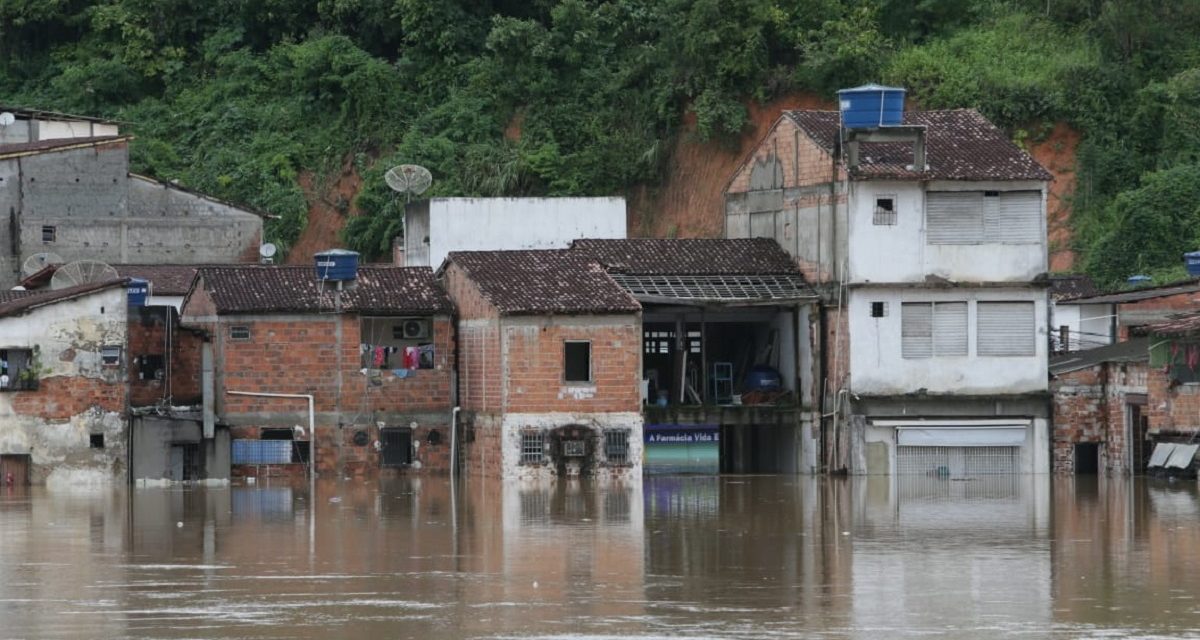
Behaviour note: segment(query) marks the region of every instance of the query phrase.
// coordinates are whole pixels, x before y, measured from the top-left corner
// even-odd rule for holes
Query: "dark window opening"
[[[165,359],[163,355],[159,354],[141,356],[139,360],[139,380],[147,381],[150,380],[163,380],[165,373]]]
[[[404,466],[412,463],[412,428],[387,428],[380,431],[382,462],[383,466],[392,467]]]
[[[34,390],[38,389],[38,368],[34,360],[34,355],[32,349],[0,349],[0,391],[11,391]]]
[[[566,341],[564,349],[564,380],[568,382],[591,382],[591,375],[590,359],[591,355],[591,343],[586,341]]]
[[[101,449],[105,448],[105,439],[103,433],[99,433],[97,434],[90,434],[89,439],[90,448],[97,449]]]
[[[985,197],[999,197],[999,192],[997,191],[985,191],[984,194]]]
[[[612,464],[627,464],[629,455],[629,430],[610,430],[605,432],[605,452],[608,462]]]
[[[236,341],[248,341],[251,337],[251,332],[249,326],[239,325],[230,327],[230,339]]]
[[[886,302],[871,302],[871,317],[876,318],[885,317],[887,312]]]
[[[260,433],[260,440],[294,440],[294,431],[290,428],[263,428]]]
[[[1100,469],[1100,445],[1097,443],[1076,443],[1074,449],[1074,468],[1076,474],[1084,474],[1093,475],[1098,473]]]
[[[47,244],[56,242],[56,226],[44,225],[42,228],[42,242]]]
[[[525,432],[521,434],[521,457],[520,462],[523,464],[537,464],[543,461],[545,439],[543,432]]]
[[[892,226],[897,224],[897,216],[895,208],[895,201],[893,197],[886,197],[882,198],[877,198],[873,218],[873,225]]]

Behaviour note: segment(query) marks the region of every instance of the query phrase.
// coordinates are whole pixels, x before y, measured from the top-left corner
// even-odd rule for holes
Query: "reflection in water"
[[[0,491],[0,636],[49,638],[342,637],[480,638],[505,637],[676,637],[781,638],[1179,636],[1199,627],[1200,502],[1195,484],[1000,476],[967,482],[938,478],[653,477],[634,484],[571,482],[529,484],[405,477],[376,483],[324,483],[312,497],[305,486],[273,485],[226,489],[143,489],[61,494],[26,488]]]

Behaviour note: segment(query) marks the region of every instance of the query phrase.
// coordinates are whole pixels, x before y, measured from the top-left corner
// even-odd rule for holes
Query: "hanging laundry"
[[[375,347],[373,357],[373,365],[380,368],[385,368],[386,362],[386,347]]]
[[[418,345],[419,353],[419,368],[424,369],[431,369],[435,368],[435,352],[433,344]]]
[[[420,366],[420,351],[418,347],[410,347],[404,347],[404,368],[409,369],[418,369]]]

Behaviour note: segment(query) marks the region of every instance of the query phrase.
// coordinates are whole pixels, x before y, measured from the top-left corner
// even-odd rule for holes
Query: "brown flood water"
[[[967,483],[926,477],[906,480],[727,477],[653,477],[633,485],[523,485],[425,478],[368,483],[325,483],[312,501],[305,486],[101,490],[72,493],[0,488],[0,638],[898,638],[1045,638],[1200,637],[1200,495],[1194,482],[999,477]]]

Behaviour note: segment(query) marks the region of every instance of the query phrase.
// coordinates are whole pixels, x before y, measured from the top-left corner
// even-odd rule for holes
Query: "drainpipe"
[[[461,410],[461,406],[456,406],[452,409],[451,420],[450,461],[449,468],[452,481],[455,477],[456,469],[457,451],[457,422],[458,416]]]
[[[316,503],[315,486],[315,460],[317,447],[315,429],[314,395],[308,394],[293,394],[235,391],[226,391],[230,395],[259,397],[280,398],[306,399],[308,408],[309,436],[310,447],[309,460],[310,494],[313,509]]]

